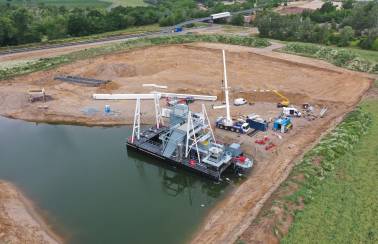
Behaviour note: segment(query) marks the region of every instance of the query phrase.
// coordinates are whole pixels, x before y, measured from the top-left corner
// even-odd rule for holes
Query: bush
[[[372,46],[372,50],[378,51],[378,36],[373,43]]]
[[[358,71],[374,73],[378,73],[378,63],[373,63],[345,49],[338,49],[331,47],[327,47],[313,44],[301,43],[290,43],[282,50],[285,52],[303,55],[306,56],[313,57],[325,60],[335,65],[353,70]]]
[[[348,46],[350,41],[351,41],[354,36],[354,31],[351,26],[346,26],[340,30],[340,36],[338,44],[340,46]]]
[[[231,24],[234,25],[240,26],[244,25],[244,16],[241,14],[237,14],[239,15],[234,15],[231,20]]]

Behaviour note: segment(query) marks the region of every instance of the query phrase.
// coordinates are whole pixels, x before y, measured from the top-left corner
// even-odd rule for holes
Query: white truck
[[[229,12],[224,12],[220,13],[212,14],[211,17],[212,20],[223,18],[227,18],[231,16],[231,13]]]

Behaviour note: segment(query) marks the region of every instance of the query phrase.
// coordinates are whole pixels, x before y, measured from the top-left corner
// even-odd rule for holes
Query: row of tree
[[[367,2],[353,2],[353,0],[348,0],[343,3],[343,8],[338,9],[330,2],[325,2],[320,9],[313,11],[306,11],[301,14],[287,15],[283,15],[270,11],[265,11],[258,14],[255,23],[259,30],[261,36],[282,40],[310,42],[325,44],[335,44],[341,46],[348,46],[352,40],[357,40],[360,47],[367,49],[373,49],[378,50],[378,0]]]
[[[162,26],[171,26],[191,18],[197,18],[207,16],[215,12],[232,11],[236,11],[253,7],[255,0],[249,0],[242,3],[238,3],[231,5],[225,5],[221,1],[207,0],[202,1],[188,0],[148,0],[150,5],[142,7],[116,7],[109,10],[105,9],[91,8],[80,8],[68,9],[64,7],[59,7],[39,5],[26,6],[0,5],[0,46],[21,44],[61,38],[81,36],[119,30],[134,26],[140,26],[158,23]],[[204,8],[198,7],[200,2]]]

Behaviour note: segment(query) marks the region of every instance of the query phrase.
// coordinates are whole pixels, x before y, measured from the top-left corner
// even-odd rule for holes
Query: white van
[[[294,117],[301,117],[301,112],[296,109],[297,108],[289,107],[283,107],[283,114],[287,116]]]
[[[237,106],[243,105],[247,103],[247,100],[243,98],[238,98],[234,100],[234,105]]]

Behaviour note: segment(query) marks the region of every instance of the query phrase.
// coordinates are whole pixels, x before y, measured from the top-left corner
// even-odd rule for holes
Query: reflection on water
[[[145,171],[145,167],[150,167],[149,164],[153,164],[157,166],[158,175],[161,180],[162,190],[169,196],[175,197],[182,194],[187,196],[189,205],[193,206],[193,201],[192,190],[196,188],[200,189],[202,194],[208,196],[209,201],[203,203],[202,205],[206,204],[211,203],[211,199],[219,198],[224,191],[228,184],[225,182],[216,182],[195,174],[191,172],[188,172],[182,169],[177,169],[174,167],[169,165],[162,161],[148,161],[152,158],[145,157],[139,153],[133,150],[129,150],[128,153],[129,160],[133,160],[135,166],[138,170],[139,176],[142,178],[147,177]]]
[[[0,118],[0,179],[9,180],[16,184],[42,209],[48,214],[50,223],[60,232],[68,233],[68,243],[181,243],[193,233],[206,213],[222,196],[227,184],[217,184],[203,177],[181,170],[177,170],[160,161],[126,150],[125,140],[132,132],[126,127],[105,128],[95,127],[91,128],[78,126],[37,124]]]

